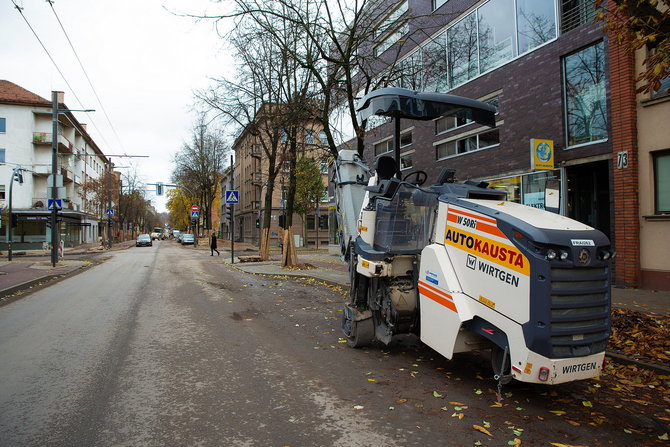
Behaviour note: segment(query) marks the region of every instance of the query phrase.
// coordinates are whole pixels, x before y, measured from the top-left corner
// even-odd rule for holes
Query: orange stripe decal
[[[491,224],[496,224],[497,222],[495,219],[484,216],[479,215],[456,209],[452,208],[448,208],[450,213],[454,213],[473,218],[474,219],[480,220]]]
[[[419,290],[420,294],[426,297],[431,299],[437,303],[457,313],[458,312],[454,303],[449,295],[442,292],[435,293],[438,291],[424,283],[420,282],[419,285]]]
[[[459,224],[457,214],[476,220],[476,225],[475,229],[482,232],[506,239],[508,238],[498,229],[496,220],[477,215],[456,210],[450,209],[447,217],[447,221]]]

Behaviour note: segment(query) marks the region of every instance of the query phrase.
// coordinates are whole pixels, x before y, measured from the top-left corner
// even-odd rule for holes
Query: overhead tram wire
[[[47,55],[76,100],[80,108],[85,109],[82,102],[58,65],[28,20],[23,13],[23,7],[18,6],[15,0],[11,0],[15,8],[20,14],[31,31]],[[98,128],[92,116],[86,116],[91,121],[91,125],[98,131],[103,142],[109,147],[111,147]]]
[[[80,67],[86,78],[106,118],[109,125],[121,146],[123,149],[123,143],[114,126],[94,86],[71,40],[53,5],[53,0],[47,0],[55,17],[73,52],[78,62]]]
[[[15,8],[20,14],[29,28],[40,44],[44,50],[58,72],[78,102],[80,107],[84,108],[82,103],[76,94],[74,90],[61,70],[45,46],[40,38],[23,13],[23,8],[17,5],[16,0],[11,0]]]

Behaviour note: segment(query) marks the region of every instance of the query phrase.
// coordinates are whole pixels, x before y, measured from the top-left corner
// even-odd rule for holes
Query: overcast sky
[[[169,182],[173,155],[188,138],[195,117],[193,91],[210,85],[209,77],[219,77],[231,71],[232,63],[212,22],[177,16],[167,11],[197,14],[220,11],[221,5],[205,0],[54,0],[53,7],[73,45],[100,99],[96,98],[48,2],[44,0],[14,0],[23,10],[24,15],[66,79],[66,83],[11,0],[0,0],[0,62],[0,76],[50,101],[52,89],[65,92],[65,104],[72,109],[84,108],[97,110],[89,114],[75,113],[79,121],[88,124],[88,131],[105,154],[149,155],[147,159],[112,159],[117,166],[135,165],[144,183]],[[159,211],[165,211],[165,198],[156,198],[153,188],[147,194]]]

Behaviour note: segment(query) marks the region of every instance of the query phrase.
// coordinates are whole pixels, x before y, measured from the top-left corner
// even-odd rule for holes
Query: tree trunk
[[[269,260],[270,238],[270,228],[263,228],[262,233],[260,244],[260,251],[259,253],[261,260],[265,261]]]
[[[292,227],[288,227],[284,232],[283,237],[282,267],[289,267],[293,266],[297,264],[297,254],[295,244],[295,239],[293,235]]]

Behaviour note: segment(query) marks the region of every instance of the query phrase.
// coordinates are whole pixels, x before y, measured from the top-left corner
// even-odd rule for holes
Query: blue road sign
[[[58,209],[62,209],[62,199],[48,199],[48,210],[53,210],[54,208],[54,200],[55,202],[55,208]]]
[[[191,211],[191,217],[192,219],[196,219],[199,218],[199,211]]]
[[[226,204],[238,204],[239,202],[239,191],[237,190],[228,190],[230,191],[226,191],[226,196],[225,198]]]
[[[114,214],[114,209],[106,209],[106,215],[111,216],[115,215]]]

